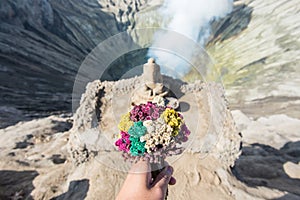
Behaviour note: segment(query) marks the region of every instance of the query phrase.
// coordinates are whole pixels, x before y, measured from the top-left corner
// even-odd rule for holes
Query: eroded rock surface
[[[275,2],[271,0],[253,0],[251,1],[240,1],[246,3],[236,6],[235,11],[214,25],[213,33],[216,35],[208,45],[207,49],[216,62],[216,67],[221,73],[222,78],[230,104],[237,109],[242,110],[253,117],[257,117],[261,115],[284,114],[293,117],[300,117],[298,112],[300,93],[299,87],[300,81],[299,77],[300,33],[299,29],[300,23],[299,17],[300,6],[298,0],[293,0],[289,1],[281,0]]]
[[[51,116],[46,118],[25,122],[21,122],[15,125],[0,130],[0,150],[1,159],[0,166],[0,195],[1,199],[26,199],[31,197],[34,199],[49,199],[55,195],[58,192],[62,193],[64,189],[60,187],[66,180],[66,174],[68,174],[71,168],[68,152],[66,146],[68,139],[68,131],[72,126],[72,119],[68,117],[55,116]]]
[[[70,111],[71,96],[74,78],[81,63],[87,54],[99,43],[110,36],[120,32],[117,23],[112,13],[104,12],[97,0],[87,1],[55,0],[45,0],[37,1],[23,0],[19,1],[9,0],[2,0],[0,6],[0,44],[0,56],[1,60],[0,71],[0,105],[10,105],[19,109],[36,114],[37,112],[66,111]]]

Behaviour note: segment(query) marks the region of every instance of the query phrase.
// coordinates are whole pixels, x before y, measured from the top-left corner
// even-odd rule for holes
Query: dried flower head
[[[179,132],[180,128],[181,124],[182,126],[183,121],[179,114],[174,109],[170,108],[166,108],[164,112],[163,111],[162,116],[166,123],[173,128],[173,131],[172,136],[177,136]]]
[[[119,123],[118,127],[121,131],[128,132],[129,128],[133,125],[133,121],[130,120],[130,114],[129,112],[121,116],[121,119]]]

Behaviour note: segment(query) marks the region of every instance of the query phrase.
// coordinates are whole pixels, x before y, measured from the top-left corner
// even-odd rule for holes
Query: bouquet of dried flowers
[[[161,166],[167,156],[176,155],[181,153],[183,149],[179,145],[182,143],[187,141],[190,134],[190,132],[184,121],[183,116],[175,108],[168,104],[167,100],[157,95],[152,101],[145,104],[135,105],[130,112],[126,113],[122,116],[118,127],[120,131],[118,138],[115,144],[123,154],[124,158],[128,159],[132,162],[137,161],[140,159],[148,159],[152,168],[160,169],[152,172],[152,177],[157,175],[162,169],[158,166]]]

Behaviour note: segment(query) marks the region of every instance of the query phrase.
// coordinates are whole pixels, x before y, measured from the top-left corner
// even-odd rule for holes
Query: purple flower
[[[183,118],[182,113],[181,115],[178,111],[178,115],[182,120]]]
[[[184,136],[186,136],[186,137],[190,135],[190,131],[186,125],[187,124],[183,124],[181,127],[181,131],[183,132]]]
[[[185,142],[189,139],[187,138],[189,137],[185,136],[183,137],[182,138],[182,142]]]

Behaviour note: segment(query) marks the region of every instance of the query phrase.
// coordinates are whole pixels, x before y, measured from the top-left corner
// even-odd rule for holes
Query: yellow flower
[[[174,118],[172,118],[171,121],[174,125],[172,126],[178,126],[178,120]]]
[[[129,128],[134,124],[134,122],[130,120],[130,114],[129,112],[121,116],[121,119],[119,124],[118,127],[121,131],[128,132]]]
[[[172,135],[173,136],[177,136],[179,132],[180,128],[180,127],[183,122],[178,113],[174,109],[168,108],[162,113],[162,116],[166,123],[170,126],[171,126],[173,130]]]
[[[177,136],[179,132],[177,129],[173,131],[172,136]]]

